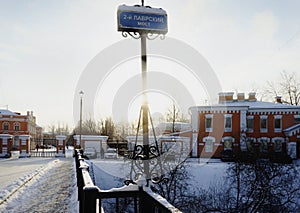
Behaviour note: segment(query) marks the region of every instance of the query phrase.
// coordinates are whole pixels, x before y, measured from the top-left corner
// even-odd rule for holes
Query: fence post
[[[83,192],[84,196],[83,197],[83,213],[96,213],[98,207],[97,206],[97,200],[98,194],[99,192],[98,187],[94,186],[92,187],[84,187]]]
[[[78,193],[79,208],[79,212],[82,213],[83,211],[83,188],[84,186],[82,172],[82,168],[80,168],[80,161],[84,161],[83,160],[80,155],[78,150],[74,150],[75,154],[76,170],[77,181]]]
[[[143,187],[139,187],[140,198],[139,201],[139,212],[155,212],[155,205],[153,205],[149,199],[147,199],[146,193],[143,189]]]

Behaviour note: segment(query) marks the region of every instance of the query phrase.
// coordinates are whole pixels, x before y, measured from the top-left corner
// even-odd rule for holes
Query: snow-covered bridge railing
[[[111,211],[116,212],[123,212],[125,208],[129,208],[131,212],[139,213],[146,212],[151,212],[172,213],[182,212],[167,202],[167,200],[151,191],[150,187],[140,186],[136,184],[129,184],[128,186],[124,186],[120,188],[113,188],[109,190],[102,190],[95,186],[89,174],[89,166],[82,157],[82,150],[75,150],[75,155],[77,178],[79,209],[80,213],[94,213],[103,211],[102,206],[103,201],[110,200],[110,207]]]

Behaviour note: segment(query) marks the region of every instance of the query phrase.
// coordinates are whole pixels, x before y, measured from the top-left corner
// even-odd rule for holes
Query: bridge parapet
[[[89,173],[89,166],[84,160],[82,156],[82,150],[75,150],[76,171],[77,177],[79,208],[80,213],[92,213],[101,212],[102,206],[102,201],[106,199],[114,199],[114,204],[115,212],[122,212],[121,208],[123,208],[124,203],[121,204],[121,199],[125,198],[126,202],[135,213],[151,212],[172,213],[177,213],[182,212],[176,208],[169,203],[162,197],[156,193],[152,192],[150,188],[144,185],[131,184],[118,188],[113,188],[109,190],[102,190],[97,186],[95,186]],[[129,203],[128,200],[132,200],[134,202]]]

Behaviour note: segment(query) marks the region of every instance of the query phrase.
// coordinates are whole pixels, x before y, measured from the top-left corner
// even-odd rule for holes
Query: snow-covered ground
[[[74,161],[72,158],[21,158],[17,159],[4,159],[0,160],[0,175],[1,179],[0,184],[0,212],[47,212],[51,211],[56,212],[78,212],[77,191]]]
[[[22,158],[18,159],[0,159],[0,212],[50,212],[78,212],[77,191],[74,160],[73,158]],[[104,190],[124,186],[124,180],[129,179],[130,164],[121,159],[114,160],[102,159],[94,159],[89,161],[91,174],[92,178],[97,186]],[[200,188],[206,188],[210,185],[226,178],[226,171],[230,163],[224,163],[219,160],[211,159],[207,160],[201,159],[188,159],[186,168],[190,177],[189,184],[191,192]],[[299,165],[300,161],[295,161],[295,164]]]
[[[13,191],[17,188],[23,183],[30,179],[30,178],[36,174],[48,163],[54,160],[50,158],[43,158],[45,159],[37,158],[22,158],[20,159],[1,159],[0,162],[0,202],[4,199],[5,195]]]
[[[127,162],[125,162],[121,159],[115,160],[99,159],[91,160],[93,167],[93,178],[96,184],[102,189],[107,189],[115,187],[119,187],[123,185],[123,181],[129,178],[130,164]],[[191,178],[189,183],[192,188],[201,187],[205,188],[219,180],[225,177],[227,168],[229,164],[216,159],[205,160],[199,161],[199,159],[188,159],[186,168],[188,173]]]

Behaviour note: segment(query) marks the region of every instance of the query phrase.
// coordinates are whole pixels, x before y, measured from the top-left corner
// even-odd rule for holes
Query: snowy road
[[[23,158],[21,159],[10,159],[0,160],[0,181],[1,179],[0,187],[0,191],[5,190],[21,177],[29,176],[30,175],[54,159],[50,158]]]
[[[10,171],[12,176],[16,176],[24,170],[29,170],[24,172],[30,173],[30,168],[33,168],[32,177],[29,182],[24,185],[5,202],[0,207],[0,212],[10,213],[21,212],[78,212],[77,205],[77,198],[76,179],[74,170],[73,159],[39,159],[38,161],[30,159],[22,159],[29,162],[23,164],[24,164],[23,168],[14,164],[13,162],[5,162],[10,163],[16,167]],[[45,164],[41,167],[36,169],[36,165]],[[21,163],[21,159],[16,160]]]

